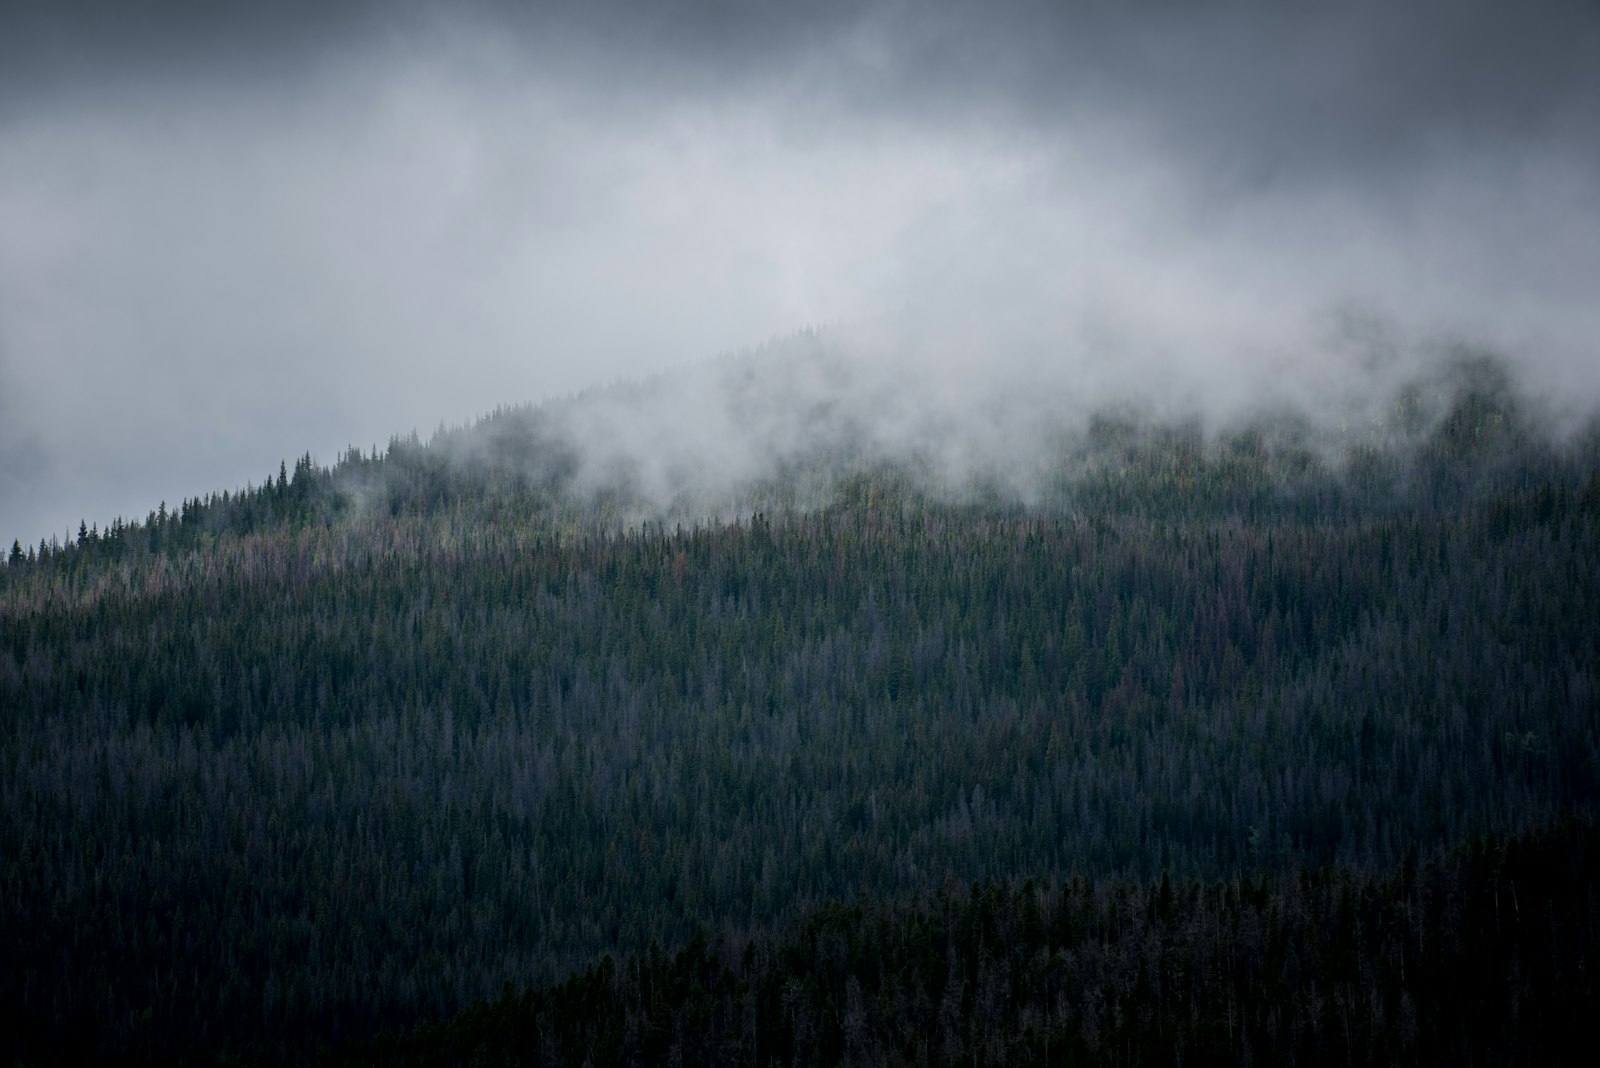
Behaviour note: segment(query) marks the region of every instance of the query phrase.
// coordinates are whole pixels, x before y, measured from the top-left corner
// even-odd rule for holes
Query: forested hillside
[[[1414,1048],[1437,1017],[1438,1041],[1474,1046],[1470,1009],[1411,1005],[1380,971],[1408,958],[1373,933],[1362,908],[1420,908],[1431,918],[1402,933],[1437,970],[1458,960],[1429,941],[1452,915],[1404,863],[1486,835],[1498,842],[1591,812],[1600,786],[1600,466],[1592,443],[1546,440],[1503,377],[1478,367],[1433,414],[1397,397],[1392,420],[1336,451],[1292,422],[1221,433],[1109,414],[1062,433],[1031,499],[981,476],[946,487],[916,464],[825,448],[742,486],[732,515],[692,514],[693,495],[656,502],[627,478],[590,482],[543,408],[502,412],[473,427],[317,466],[308,455],[258,488],[195,499],[58,547],[18,548],[0,574],[0,933],[10,958],[0,980],[10,1055],[52,1061],[71,1047],[101,1057],[282,1060],[446,1019],[477,999],[560,981],[610,955],[646,954],[603,995],[627,1001],[658,970],[709,968],[710,998],[749,997],[787,1019],[782,1059],[829,1063],[850,1043],[853,996],[872,1043],[918,1058],[905,1026],[925,1027],[928,1056],[1036,1059],[1055,1031],[1052,1001],[1081,966],[1127,988],[1069,1028],[1079,1049],[1131,1058],[1146,1018],[1184,1030],[1132,965],[1029,963],[1085,939],[1145,953],[1146,880],[1177,883],[1149,937],[1197,957],[1185,1007],[1209,1022],[1185,1040],[1201,1053],[1311,1049],[1300,1027],[1345,1028],[1339,1060]],[[1294,954],[1332,954],[1327,917],[1352,940],[1328,989],[1248,983],[1200,929],[1234,940],[1286,909]],[[892,967],[942,971],[898,1009],[809,951],[803,923],[844,925],[852,961],[880,936]],[[904,925],[989,924],[1034,900],[1067,934],[905,946]],[[1477,918],[1515,864],[1456,858],[1429,869]],[[649,1062],[686,1033],[627,1036],[623,1008],[596,1006],[595,1032]],[[1556,896],[1593,884],[1593,822],[1576,823],[1577,867],[1541,877]],[[806,1017],[808,968],[843,988],[844,1025]],[[973,991],[1010,990],[993,1011],[960,994],[948,1035],[936,1029],[949,965]],[[726,975],[689,941],[698,933],[767,955]],[[1539,940],[1513,942],[1530,975],[1587,974]],[[1564,912],[1593,945],[1593,894]],[[1000,1020],[1021,1046],[992,1046],[972,1028]],[[931,902],[940,888],[985,880],[998,887]],[[1282,991],[1335,1006],[1271,1008]],[[1483,1041],[1514,1042],[1526,1026],[1507,1024]],[[731,1017],[703,1034],[734,1042]],[[985,960],[1012,978],[984,985]]]
[[[611,957],[560,984],[482,1003],[446,1026],[348,1048],[338,1062],[353,1064],[971,1064],[1360,1063],[1565,1065],[1589,1063],[1592,1015],[1600,994],[1594,963],[1600,948],[1600,855],[1592,822],[1561,824],[1535,835],[1483,841],[1375,876],[1343,870],[1295,870],[1223,883],[1019,882],[951,886],[906,903],[861,902],[822,908],[770,936],[710,943],[699,935],[671,954],[652,950],[619,963]]]

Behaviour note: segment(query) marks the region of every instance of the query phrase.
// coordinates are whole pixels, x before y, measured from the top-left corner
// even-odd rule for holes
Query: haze
[[[1284,402],[1324,417],[1354,409],[1442,351],[1499,352],[1560,419],[1587,416],[1600,393],[1600,11],[1592,4],[1227,5],[1201,16],[1178,4],[725,4],[687,0],[673,4],[543,6],[530,14],[511,4],[11,4],[0,8],[0,535],[32,541],[260,478],[308,448],[320,459],[495,408],[684,367],[813,327],[860,367],[852,386],[899,392],[886,421],[933,404],[947,423],[1005,424],[996,397],[1143,398],[1220,421]],[[674,424],[705,435],[695,389],[685,386],[636,447],[655,450]]]

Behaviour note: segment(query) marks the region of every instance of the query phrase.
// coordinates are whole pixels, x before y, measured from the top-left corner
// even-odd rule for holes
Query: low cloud
[[[33,39],[81,44],[76,65],[14,65],[0,119],[0,298],[0,529],[29,539],[260,477],[306,448],[321,457],[519,402],[679,369],[672,407],[609,422],[598,413],[582,436],[597,466],[631,455],[665,488],[696,462],[745,471],[795,436],[828,430],[776,409],[754,438],[724,426],[704,360],[821,326],[845,387],[825,405],[859,407],[864,432],[889,447],[939,449],[955,467],[1012,449],[1039,412],[1132,399],[1181,418],[1233,421],[1285,404],[1331,424],[1355,418],[1441,352],[1465,346],[1500,353],[1570,424],[1600,396],[1594,280],[1600,277],[1600,164],[1579,123],[1600,79],[1579,61],[1595,32],[1581,5],[1562,5],[1538,28],[1472,6],[1433,23],[1364,7],[1310,24],[1151,10],[1140,16],[1013,5],[985,21],[951,5],[914,21],[895,4],[718,22],[697,4],[667,17],[568,13],[533,22],[487,3],[462,16],[419,6],[387,21],[363,5],[273,36],[237,76],[197,58],[205,47],[244,49],[243,25],[220,20],[169,40],[153,22],[129,29],[155,59],[98,63],[96,45],[39,16]]]

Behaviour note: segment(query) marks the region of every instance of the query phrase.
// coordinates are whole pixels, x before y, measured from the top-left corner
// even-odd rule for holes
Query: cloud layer
[[[873,384],[905,384],[902,403],[942,405],[950,418],[1047,387],[1092,399],[1132,394],[1220,419],[1281,402],[1333,413],[1386,389],[1395,370],[1453,343],[1504,351],[1536,389],[1578,412],[1596,400],[1600,265],[1599,21],[1591,4],[1551,3],[1533,15],[1490,4],[1363,5],[1309,13],[1243,3],[1201,17],[1180,5],[649,5],[520,7],[461,5],[258,5],[34,5],[9,15],[0,64],[0,534],[32,538],[262,476],[305,448],[321,456],[519,401],[678,367],[812,325],[833,329]],[[698,417],[688,388],[676,415],[692,436]]]

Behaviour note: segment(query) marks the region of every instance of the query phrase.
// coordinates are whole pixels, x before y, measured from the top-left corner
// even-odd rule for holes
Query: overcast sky
[[[1225,3],[1202,15],[1185,3],[743,3],[688,0],[627,4],[82,2],[0,3],[0,535],[30,540],[260,478],[307,449],[320,459],[495,408],[681,366],[820,324],[879,345],[956,398],[976,380],[1147,383],[1222,415],[1277,396],[1309,405],[1376,375],[1374,355],[1468,344],[1503,352],[1537,389],[1578,410],[1600,396],[1600,3]]]

